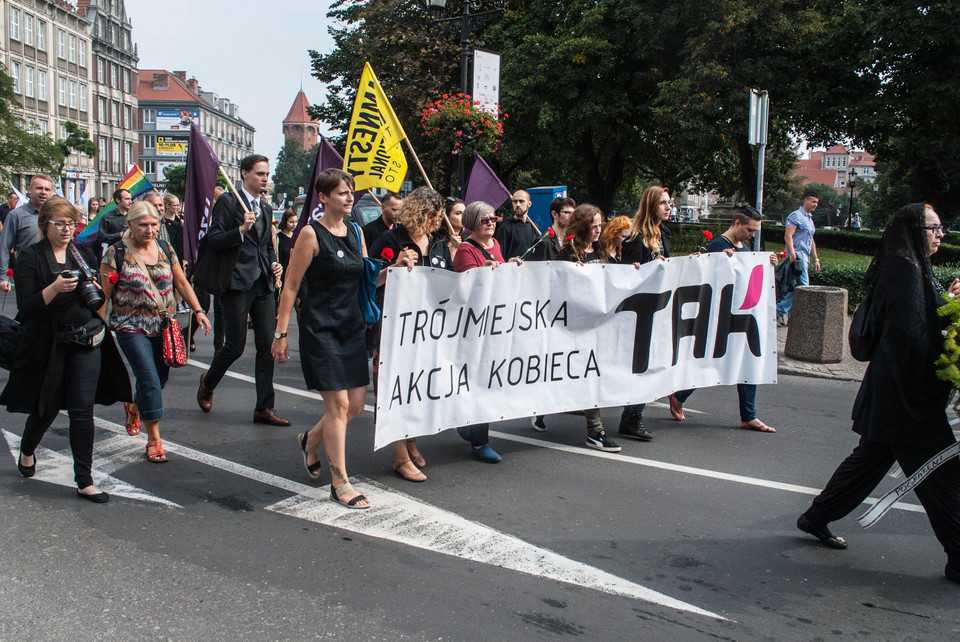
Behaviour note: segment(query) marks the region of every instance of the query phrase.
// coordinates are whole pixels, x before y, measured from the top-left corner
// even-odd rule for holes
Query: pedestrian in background
[[[787,216],[784,233],[784,237],[788,259],[792,265],[795,278],[795,286],[804,286],[809,284],[809,260],[813,259],[815,272],[820,272],[820,264],[814,239],[815,227],[812,216],[819,203],[819,197],[816,192],[808,191],[803,194],[802,206]],[[777,304],[777,320],[780,325],[787,325],[792,309],[792,304],[794,295],[793,291],[789,291]]]

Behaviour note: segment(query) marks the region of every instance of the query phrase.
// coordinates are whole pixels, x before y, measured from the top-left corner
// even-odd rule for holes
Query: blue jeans
[[[462,438],[470,443],[473,448],[478,448],[488,443],[489,423],[477,424],[464,427],[458,427],[457,431]]]
[[[622,419],[634,413],[638,418],[642,419],[642,415],[646,404],[639,404],[635,405],[626,406],[622,412]]]
[[[757,418],[756,409],[756,398],[757,386],[750,384],[738,384],[737,388],[739,400],[739,409],[741,421],[748,422]],[[694,389],[675,392],[674,396],[679,402],[683,403],[693,394]]]
[[[169,367],[164,363],[161,352],[161,336],[149,337],[142,334],[130,332],[116,332],[117,342],[129,362],[135,378],[135,386],[134,401],[138,407],[141,419],[145,421],[159,421],[164,415],[161,389],[165,386],[169,373]]]
[[[793,291],[786,294],[777,305],[777,314],[783,314],[789,317],[791,312],[794,295]],[[803,268],[801,273],[795,277],[795,287],[809,285],[808,263],[804,260],[801,264]],[[802,261],[798,256],[797,261]]]

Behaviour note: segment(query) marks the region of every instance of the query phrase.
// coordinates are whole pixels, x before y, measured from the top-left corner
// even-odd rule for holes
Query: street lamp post
[[[479,27],[503,14],[503,7],[477,13],[470,13],[470,0],[463,0],[461,15],[448,18],[440,18],[446,12],[446,0],[425,0],[426,5],[436,24],[440,24],[454,33],[459,32],[461,43],[461,93],[470,94],[468,70],[469,71],[471,36],[474,27]],[[462,151],[459,156],[458,169],[458,188],[461,198],[464,193],[465,160]],[[497,4],[505,6],[506,2],[503,0]],[[459,26],[455,23],[459,20]]]
[[[852,225],[854,213],[853,209],[854,189],[856,177],[857,175],[854,169],[851,168],[849,173],[848,182],[850,189],[850,202],[849,206],[848,219]]]

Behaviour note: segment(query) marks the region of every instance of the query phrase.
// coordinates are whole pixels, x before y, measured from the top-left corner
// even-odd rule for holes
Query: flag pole
[[[418,167],[427,185],[431,189],[433,189],[431,182],[426,174],[424,169],[415,151],[410,142],[409,137],[405,136],[404,141],[405,141],[410,152],[413,156]],[[443,219],[452,237],[455,233],[455,232],[444,208],[443,213]]]
[[[250,211],[245,203],[243,198],[239,194],[233,184],[233,182],[225,172],[222,167],[223,166],[218,166],[218,171],[224,178],[228,184],[228,187],[231,192],[237,199],[240,203],[243,209],[245,213]]]

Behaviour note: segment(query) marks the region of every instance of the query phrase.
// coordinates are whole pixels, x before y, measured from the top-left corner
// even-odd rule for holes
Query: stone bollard
[[[846,345],[846,324],[848,293],[844,288],[825,286],[800,286],[795,289],[793,302],[784,351],[787,357],[803,361],[818,363],[838,363],[842,360]]]

